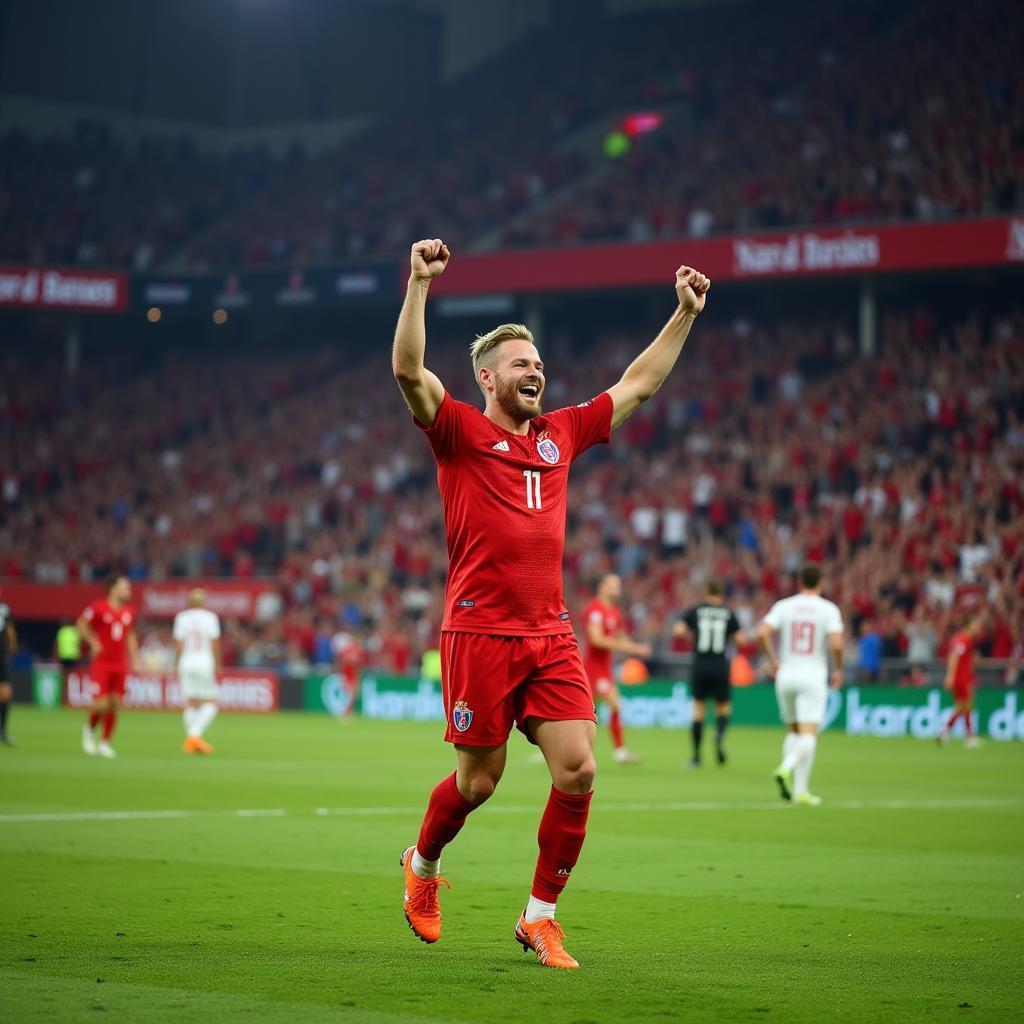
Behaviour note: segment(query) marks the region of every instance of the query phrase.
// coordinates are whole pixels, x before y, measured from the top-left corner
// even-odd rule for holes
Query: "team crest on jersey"
[[[546,463],[554,465],[559,461],[560,455],[558,446],[545,434],[540,435],[537,445],[537,451],[540,456]]]
[[[469,707],[467,702],[460,700],[455,703],[452,714],[453,724],[456,730],[462,733],[466,732],[470,728],[473,717],[473,712]]]

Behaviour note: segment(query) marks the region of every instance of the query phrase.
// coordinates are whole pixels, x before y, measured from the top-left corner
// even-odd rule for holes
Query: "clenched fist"
[[[682,265],[676,272],[675,288],[682,311],[698,314],[704,309],[706,296],[711,284],[711,280],[695,269]]]
[[[439,239],[427,239],[416,242],[412,247],[410,260],[413,278],[427,281],[441,274],[444,270],[450,257],[450,252],[447,246]]]

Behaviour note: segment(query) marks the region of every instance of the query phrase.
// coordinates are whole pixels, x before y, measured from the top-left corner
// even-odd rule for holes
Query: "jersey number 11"
[[[540,484],[541,482],[541,475],[539,471],[524,470],[523,474],[526,481],[526,503],[528,509],[542,509]]]

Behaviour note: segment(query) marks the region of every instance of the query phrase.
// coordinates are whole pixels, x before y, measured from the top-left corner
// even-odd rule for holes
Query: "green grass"
[[[579,972],[545,970],[514,943],[511,932],[532,880],[536,827],[548,784],[545,768],[528,762],[526,744],[516,735],[503,785],[445,854],[445,935],[431,948],[415,940],[402,915],[399,852],[415,838],[426,794],[452,763],[437,726],[337,721],[312,715],[222,716],[210,734],[219,751],[212,759],[183,757],[178,716],[141,713],[122,717],[114,763],[87,758],[78,750],[81,715],[15,708],[11,724],[20,746],[0,753],[0,1021],[209,1022],[492,1022],[526,1018],[552,1024],[622,1021],[1021,1020],[1024,941],[1024,746],[989,742],[981,749],[829,735],[821,742],[814,787],[829,802],[818,810],[777,805],[770,778],[782,737],[773,730],[735,730],[729,767],[684,772],[685,735],[637,731],[631,738],[648,759],[639,768],[613,766],[603,734],[587,846],[559,910]],[[165,810],[190,813],[166,818],[15,820],[20,815]],[[237,816],[239,808],[282,811],[275,816]]]

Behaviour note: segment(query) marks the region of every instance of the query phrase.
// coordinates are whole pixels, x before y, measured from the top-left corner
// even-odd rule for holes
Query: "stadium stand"
[[[709,77],[694,104],[696,123],[692,131],[664,132],[638,148],[617,171],[572,194],[554,208],[505,233],[505,243],[522,244],[705,235],[722,231],[871,220],[883,221],[985,214],[1024,207],[1024,109],[1019,62],[1024,36],[1007,3],[968,8],[945,2],[893,12],[844,10],[841,30],[815,34],[816,47],[800,39],[796,52],[817,54],[799,77],[784,74],[789,54],[780,41],[767,36],[742,79]]]
[[[703,11],[699,38],[688,38],[676,12],[657,12],[548,30],[435,96],[416,97],[403,115],[383,118],[344,144],[307,158],[299,147],[279,161],[257,148],[223,158],[197,154],[187,143],[148,142],[132,150],[94,130],[75,140],[34,141],[14,133],[0,143],[0,259],[202,270],[249,265],[320,263],[403,251],[410,238],[442,234],[458,251],[481,244],[526,245],[685,236],[801,224],[962,216],[1024,208],[1024,106],[1017,57],[1024,47],[1021,26],[1007,0],[970,7],[943,0],[900,10],[882,2],[800,7],[800,18],[778,19],[770,9],[749,8],[738,21],[728,7]],[[633,140],[631,152],[612,162],[601,154],[599,141],[628,111],[654,109],[666,116],[663,128]]]
[[[572,482],[566,562],[566,597],[578,612],[596,575],[615,570],[626,579],[632,625],[640,636],[660,640],[673,614],[699,594],[708,575],[720,576],[746,622],[763,613],[805,559],[821,561],[854,630],[879,628],[888,654],[908,653],[912,638],[937,654],[968,612],[984,603],[997,613],[989,650],[1003,658],[1024,624],[1024,313],[987,318],[978,310],[951,326],[922,310],[884,320],[879,356],[862,356],[842,321],[806,319],[703,329],[657,398],[623,427],[612,446],[587,455]],[[11,363],[0,413],[3,576],[51,582],[96,578],[115,566],[138,578],[274,575],[286,610],[279,623],[232,627],[227,654],[244,663],[300,664],[315,657],[319,634],[369,628],[368,645],[387,662],[407,663],[435,643],[447,561],[431,458],[378,360],[354,361],[335,347],[317,346],[263,357],[165,352],[156,365],[132,365],[129,353],[114,351],[59,389],[42,381],[62,378]],[[586,347],[587,360],[574,359],[569,339],[550,353],[549,408],[588,397],[615,378],[646,339],[611,333]],[[463,346],[433,345],[430,362],[461,399],[476,401]],[[16,445],[14,428],[30,427],[34,444]]]
[[[107,130],[95,125],[72,138],[33,139],[16,130],[0,139],[0,258],[15,262],[90,265],[148,270],[164,261],[198,232],[261,189],[288,161],[275,160],[261,147],[242,148],[226,157],[201,156],[185,137],[172,141],[149,138],[130,148],[112,138]]]

